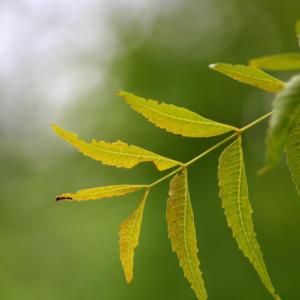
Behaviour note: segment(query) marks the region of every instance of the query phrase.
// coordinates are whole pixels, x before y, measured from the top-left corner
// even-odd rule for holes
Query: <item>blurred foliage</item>
[[[55,203],[55,196],[67,192],[75,192],[80,189],[119,184],[149,184],[161,176],[152,163],[142,164],[130,170],[105,166],[84,156],[56,136],[50,127],[54,123],[85,138],[114,142],[118,139],[176,160],[185,162],[217,143],[223,137],[213,137],[208,139],[184,138],[159,129],[129,108],[124,101],[114,94],[116,90],[124,90],[143,97],[187,108],[206,118],[240,128],[271,110],[272,95],[230,79],[209,69],[208,64],[220,62],[244,65],[250,58],[298,50],[293,25],[298,18],[299,1],[251,1],[225,0],[203,1],[177,1],[166,1],[164,5],[155,0],[143,10],[137,10],[135,2],[115,1],[107,13],[107,29],[116,41],[110,60],[106,62],[101,40],[80,40],[80,46],[67,39],[65,53],[56,70],[45,78],[31,76],[33,69],[42,67],[52,57],[60,55],[55,45],[39,59],[27,60],[24,50],[27,36],[20,40],[18,51],[21,63],[15,66],[17,76],[7,76],[6,82],[1,72],[0,115],[1,146],[0,150],[1,198],[0,299],[11,300],[143,299],[195,299],[195,295],[184,277],[168,236],[166,218],[166,203],[170,183],[163,182],[149,193],[145,208],[140,240],[135,256],[134,279],[130,287],[126,282],[119,257],[119,229],[122,222],[134,212],[142,196],[142,191],[129,195],[96,201]],[[252,204],[254,226],[272,282],[283,299],[298,299],[300,295],[298,284],[300,265],[299,254],[299,216],[300,202],[286,166],[278,166],[273,172],[262,178],[256,177],[256,171],[262,166],[264,157],[266,121],[246,132],[244,138],[245,167],[248,175],[249,197]],[[190,194],[194,212],[201,268],[209,299],[267,299],[271,298],[252,267],[239,250],[226,221],[219,196],[217,177],[218,157],[223,149],[218,149],[189,168]],[[94,36],[100,35],[98,12],[104,7],[95,5],[77,16],[70,29]],[[80,75],[71,86],[74,91],[73,98],[64,104],[52,100],[64,97],[64,85],[53,91],[49,84],[51,79],[73,78],[72,68]],[[54,14],[45,27],[38,28],[43,33],[59,24],[66,25],[69,19],[58,20]],[[286,80],[295,72],[273,73],[274,77]],[[68,59],[80,49],[86,51],[75,60]],[[63,6],[71,9],[72,3],[65,1]],[[81,24],[94,24],[88,30]],[[31,16],[26,9],[26,15],[29,23]],[[98,78],[94,84],[88,85],[94,78]],[[35,51],[35,43],[30,48]]]

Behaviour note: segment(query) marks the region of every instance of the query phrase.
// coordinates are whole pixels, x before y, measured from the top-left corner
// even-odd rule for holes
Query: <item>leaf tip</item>
[[[57,133],[59,135],[61,134],[59,133],[63,130],[55,124],[54,124],[51,126],[55,133]]]
[[[55,200],[55,201],[66,200],[73,200],[73,198],[69,197],[61,196],[57,196]]]
[[[209,64],[209,68],[213,69],[217,66],[216,62],[215,64]]]
[[[117,89],[116,94],[119,96],[123,96],[121,97],[125,96],[125,92],[118,90]]]

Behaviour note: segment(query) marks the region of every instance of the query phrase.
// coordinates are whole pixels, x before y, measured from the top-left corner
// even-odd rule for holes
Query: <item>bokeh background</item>
[[[219,62],[246,64],[248,59],[270,54],[299,51],[293,25],[299,17],[299,1],[240,0],[90,0],[82,1],[60,0],[43,1],[31,0],[1,0],[0,5],[0,196],[0,298],[4,300],[37,300],[196,299],[171,248],[165,216],[169,182],[165,181],[151,190],[145,208],[139,245],[136,249],[133,284],[129,286],[126,282],[119,257],[119,230],[121,223],[133,213],[142,198],[143,190],[124,196],[85,202],[53,201],[57,195],[82,189],[119,184],[149,184],[169,172],[159,173],[152,163],[141,164],[130,170],[106,166],[83,155],[55,134],[51,128],[53,123],[89,141],[93,138],[110,142],[121,140],[182,162],[186,162],[224,138],[194,139],[172,134],[160,129],[132,110],[114,91],[120,89],[144,97],[190,109],[207,118],[239,127],[244,126],[271,110],[271,102],[274,95],[233,80],[208,68],[208,64]],[[274,171],[263,177],[257,177],[256,172],[264,164],[266,120],[245,133],[243,139],[245,162],[255,227],[269,273],[276,290],[283,299],[299,299],[300,258],[300,202],[284,157]],[[272,299],[253,268],[238,247],[227,224],[218,194],[217,168],[221,147],[191,166],[189,170],[189,187],[194,210],[201,268],[210,299],[252,300]],[[284,81],[295,73],[271,73]]]

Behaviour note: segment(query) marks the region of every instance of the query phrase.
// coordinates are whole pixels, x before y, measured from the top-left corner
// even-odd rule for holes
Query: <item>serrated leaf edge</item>
[[[232,73],[240,75],[241,74],[246,77],[263,81],[271,83],[281,83],[282,85],[282,86],[281,90],[277,91],[276,93],[280,92],[285,85],[285,83],[274,77],[273,77],[270,75],[257,68],[251,67],[252,66],[239,65],[241,64],[235,65],[223,63],[216,63],[214,64],[210,64],[209,67],[214,70],[218,71],[236,80],[250,85],[255,86],[263,90],[264,90],[269,91],[264,88],[256,86],[256,85],[245,82],[239,79],[229,75],[215,68],[216,66],[223,65],[233,67],[243,67],[256,70],[255,69],[260,71],[269,77],[271,77],[275,80],[273,80],[251,76],[249,74],[245,74],[237,72],[233,70],[230,70]],[[270,91],[268,92],[276,92],[274,91]]]
[[[111,163],[104,162],[100,159],[94,158],[90,155],[86,154],[70,141],[71,140],[76,143],[80,143],[83,147],[87,147],[96,150],[94,151],[99,151],[107,153],[114,155],[119,155],[131,157],[135,157],[147,159],[147,162],[151,162],[152,161],[160,172],[161,171],[168,169],[177,165],[182,165],[182,163],[176,161],[162,156],[155,153],[136,146],[130,145],[124,143],[119,140],[115,143],[107,143],[103,141],[97,142],[94,138],[90,144],[83,139],[78,139],[78,135],[66,131],[54,124],[52,127],[55,132],[61,137],[68,141],[70,143],[86,156],[91,157],[96,160],[101,161],[103,165],[107,165],[119,167],[131,168],[142,162],[146,162],[146,161],[138,161],[131,167],[121,166]],[[94,146],[93,143],[102,143],[109,145],[118,144],[118,143],[125,146],[137,148],[137,149],[149,152],[150,154],[154,154],[154,156],[139,155],[124,153],[115,152],[108,150],[100,148]],[[168,162],[172,165],[167,168],[159,168],[156,161],[160,160]],[[70,140],[65,139],[62,135],[66,135]]]
[[[241,222],[244,235],[246,237],[247,243],[249,247],[259,266],[261,273],[262,274],[265,281],[266,282],[263,282],[273,297],[277,300],[281,300],[279,296],[276,292],[270,281],[270,279],[268,275],[266,275],[264,270],[253,248],[249,239],[247,231],[245,229],[245,225],[243,221],[243,214],[241,210],[242,206],[241,207],[241,202],[242,201],[238,200],[238,204],[239,218]],[[241,199],[241,190],[242,178],[244,162],[243,157],[241,134],[238,137],[238,147],[231,149],[232,150],[239,148],[240,164],[239,172],[238,189],[238,199]],[[233,144],[237,141],[237,140],[231,144],[223,151],[221,156],[219,160],[221,161],[221,159],[226,150]],[[223,194],[222,193],[222,186],[220,186],[220,193],[219,195],[222,199]],[[240,233],[238,233],[232,236],[235,238]],[[242,250],[242,246],[238,243],[240,249]],[[251,215],[251,211],[250,214],[251,222],[253,223]],[[254,236],[256,236],[256,232],[255,234],[253,227],[252,229],[254,233]],[[247,188],[247,197],[248,195],[248,186]],[[232,227],[230,223],[229,225],[231,227]],[[246,183],[247,185],[247,181],[246,179]],[[258,244],[256,240],[257,246]],[[249,259],[251,263],[252,263],[250,259]],[[267,287],[266,285],[265,283],[267,283]],[[261,277],[260,273],[259,276]],[[246,173],[245,176],[246,178]],[[248,200],[249,202],[249,197]]]
[[[118,185],[114,186],[109,186],[96,188],[81,190],[79,191],[75,194],[68,193],[57,196],[55,200],[57,201],[62,200],[68,200],[72,201],[75,200],[79,201],[92,200],[98,200],[104,198],[110,198],[110,197],[123,195],[134,192],[143,188],[148,188],[148,186],[142,185]],[[96,189],[100,190],[94,193],[88,193],[89,191],[98,190]],[[78,199],[81,197],[87,197],[90,196],[88,199]],[[117,192],[113,194],[108,196],[109,195],[107,194],[113,192]],[[86,195],[83,193],[87,193]],[[114,189],[109,189],[112,188]],[[98,195],[100,196],[95,196]]]
[[[190,257],[189,249],[187,245],[187,241],[188,237],[186,235],[186,231],[187,230],[183,230],[184,233],[185,249],[188,256],[188,260],[190,269],[192,274],[197,285],[198,290],[200,291],[201,299],[206,300],[207,298],[203,293],[195,274]],[[187,174],[187,170],[185,167],[183,170],[183,174],[179,175],[178,173],[173,179],[179,176],[184,176],[185,187],[185,202],[184,207],[185,205],[184,216],[184,228],[186,229],[186,218],[187,210],[188,202],[187,204],[188,198],[190,202],[190,200],[188,195]],[[192,289],[196,292],[196,290],[194,288],[188,277],[185,273],[184,267],[181,263],[180,254],[175,250],[175,247],[173,247],[173,241],[170,230],[169,233],[169,238],[171,238],[173,251],[177,252],[177,255],[180,261],[180,265],[181,265],[184,271],[185,276],[192,285]],[[201,279],[203,280],[201,275],[202,273],[199,268],[199,264],[198,263],[198,267],[200,274]],[[195,237],[195,243],[197,244],[196,236]],[[195,225],[194,226],[195,233],[196,235]],[[197,246],[196,248],[197,253],[198,251]],[[205,288],[203,284],[203,288],[205,291]],[[197,297],[198,299],[198,294],[196,293]],[[168,217],[167,220],[168,222]]]
[[[121,255],[120,257],[125,274],[128,285],[129,283],[130,285],[133,278],[133,258],[132,259],[132,264],[130,265],[130,263],[126,264],[126,261],[130,261],[130,252],[132,251],[134,256],[134,249],[137,247],[138,243],[139,236],[145,203],[150,189],[148,188],[145,193],[139,205],[139,206],[133,214],[126,220],[122,223],[120,230],[120,249]],[[134,219],[133,225],[131,226],[130,239],[127,251],[125,250],[125,254],[122,248],[122,244],[124,243],[123,238],[122,231],[131,220],[132,219]],[[137,238],[137,242],[136,244],[132,244],[133,232],[134,234],[134,227],[135,229],[137,225],[138,231]],[[138,219],[140,213],[141,217],[139,223],[137,223]],[[132,268],[130,269],[131,265],[132,265]],[[125,258],[124,256],[126,256],[126,260]]]
[[[228,131],[234,131],[238,132],[240,130],[239,129],[233,126],[228,125],[216,122],[205,118],[201,116],[204,119],[208,121],[209,122],[199,121],[192,121],[194,120],[180,118],[175,116],[166,114],[158,110],[156,110],[149,106],[143,105],[145,104],[138,103],[138,105],[142,106],[149,110],[151,110],[158,114],[165,116],[168,118],[171,118],[179,120],[197,124],[202,124],[222,127],[228,129]],[[158,125],[156,121],[153,120],[153,118],[147,116],[145,113],[141,112],[131,104],[129,102],[129,104],[133,110],[141,114],[156,126],[167,131],[175,134],[179,134],[185,137],[189,137],[190,136],[179,133],[175,133],[167,128],[162,126]],[[160,102],[150,99],[146,99],[142,98],[143,100],[148,101],[152,101],[159,105],[163,104],[171,107],[175,107],[181,109],[187,110],[186,108],[178,107],[172,104],[167,104],[163,102],[159,103]],[[124,99],[127,103],[126,97],[128,97],[129,96],[122,94],[128,92],[118,91],[117,90],[116,94],[124,98]],[[190,111],[191,112],[195,114],[197,114],[197,113]],[[219,135],[223,134],[224,133],[220,133]],[[133,101],[132,99],[129,101]]]

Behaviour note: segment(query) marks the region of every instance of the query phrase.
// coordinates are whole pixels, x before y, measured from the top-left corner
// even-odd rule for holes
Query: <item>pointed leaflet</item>
[[[71,193],[63,194],[61,195],[56,197],[56,201],[61,200],[75,200],[79,201],[84,200],[93,200],[112,197],[118,195],[124,195],[128,193],[131,193],[138,190],[142,188],[147,188],[147,186],[139,185],[119,185],[115,186],[109,186],[83,190],[79,191],[75,194],[69,194]]]
[[[170,132],[184,136],[191,137],[209,137],[219,135],[233,130],[237,131],[237,128],[212,121],[204,118],[199,115],[184,108],[182,108],[172,105],[168,105],[164,103],[159,104],[157,101],[150,100],[146,100],[129,93],[118,91],[117,94],[123,97],[126,102],[136,111],[142,114],[158,127],[163,128]]]
[[[261,175],[272,169],[278,160],[284,149],[284,146],[291,127],[295,119],[300,111],[300,75],[297,75],[290,80],[287,84],[283,91],[275,97],[274,106],[274,113],[271,118],[269,127],[268,131],[267,146],[267,164],[260,172]]]
[[[132,168],[136,165],[141,162],[153,161],[156,166],[158,170],[162,171],[170,168],[176,165],[180,165],[180,163],[176,161],[163,157],[154,153],[135,146],[130,146],[118,140],[116,143],[107,143],[102,141],[98,142],[94,140],[90,143],[85,142],[84,139],[78,140],[78,135],[65,131],[55,125],[51,126],[57,134],[69,142],[74,146],[78,148],[78,150],[86,155],[91,157],[94,159],[102,161],[103,164],[114,165],[118,167]]]
[[[253,229],[253,224],[251,215],[252,211],[248,197],[248,191],[241,145],[241,135],[239,138],[224,150],[219,159],[219,169],[218,173],[220,190],[220,196],[222,199],[222,205],[225,210],[225,214],[227,217],[228,225],[232,228],[234,236],[238,243],[239,247],[254,266],[264,284],[275,299],[280,300],[273,287],[265,266],[262,253],[256,239],[256,235]]]
[[[282,54],[267,56],[250,60],[249,63],[250,67],[255,67],[267,70],[280,71],[284,71],[300,69],[300,53],[284,53],[286,54]]]
[[[187,172],[185,168],[184,174],[180,175],[177,174],[170,182],[170,189],[169,193],[170,197],[167,204],[167,217],[169,236],[172,240],[172,247],[173,251],[176,251],[185,275],[189,281],[199,300],[207,299],[207,296],[203,281],[199,267],[200,263],[197,256],[198,250],[196,246],[197,242],[196,237],[193,212],[188,191],[187,180]]]
[[[234,65],[219,63],[217,64],[213,64],[209,66],[211,68],[237,80],[247,84],[252,85],[267,91],[276,93],[281,91],[284,87],[285,83],[271,76],[256,68],[240,65]]]
[[[298,116],[297,116],[289,132],[285,146],[285,151],[287,155],[287,159],[292,176],[294,182],[299,195],[300,195],[300,117]]]
[[[134,249],[138,244],[139,235],[144,207],[147,196],[149,192],[148,188],[138,208],[133,215],[128,218],[121,226],[120,233],[120,244],[121,260],[127,281],[130,284],[133,278],[133,265]]]

